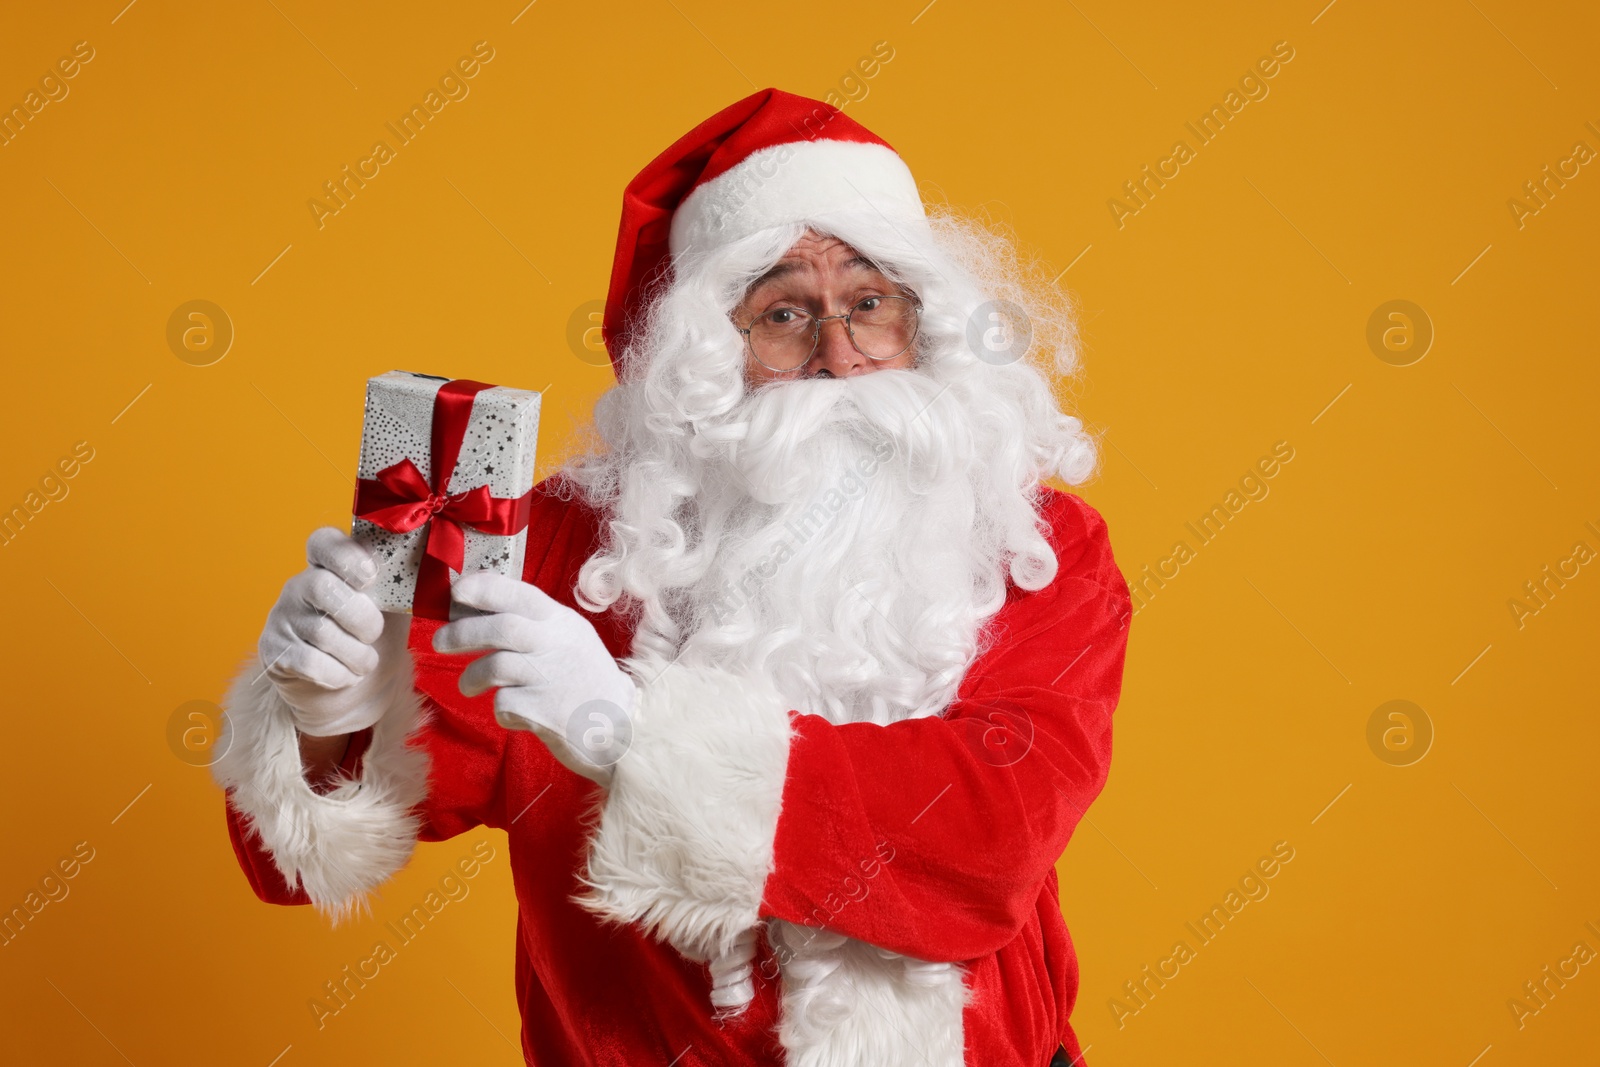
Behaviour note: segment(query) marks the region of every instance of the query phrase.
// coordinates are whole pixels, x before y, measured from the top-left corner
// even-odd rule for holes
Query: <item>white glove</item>
[[[287,581],[268,617],[257,649],[265,673],[294,714],[296,725],[304,735],[328,736],[355,732],[375,724],[392,701],[394,684],[409,674],[408,615],[381,612],[369,595],[360,591],[373,583],[378,569],[367,550],[338,529],[326,526],[313,532],[307,542],[308,568]]]
[[[620,668],[587,618],[557,602],[532,584],[492,572],[478,571],[459,578],[452,587],[452,598],[459,604],[488,613],[458,619],[435,631],[433,647],[444,654],[493,650],[468,666],[459,678],[459,690],[468,698],[498,686],[493,702],[497,720],[504,728],[534,732],[565,767],[604,786],[610,785],[614,766],[628,750],[638,693],[632,678]]]

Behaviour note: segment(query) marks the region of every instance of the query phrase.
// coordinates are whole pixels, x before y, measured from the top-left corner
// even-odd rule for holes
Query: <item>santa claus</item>
[[[454,582],[459,618],[444,625],[379,611],[365,591],[376,572],[366,550],[333,528],[310,536],[308,569],[286,583],[253,658],[228,692],[224,754],[215,764],[240,865],[264,901],[314,905],[338,921],[406,863],[415,846],[487,826],[506,831],[519,909],[515,972],[527,1063],[982,1067],[1082,1062],[1070,1021],[1079,972],[1059,905],[1055,863],[1107,775],[1130,603],[1099,514],[1043,479],[1081,484],[1096,465],[1093,443],[1052,393],[1075,365],[1071,319],[1061,298],[1029,286],[1009,242],[945,212],[926,212],[908,168],[889,145],[831,106],[766,89],[707,119],[653,161],[628,185],[604,327],[620,382],[596,404],[594,448],[536,488],[522,580],[478,571]]]

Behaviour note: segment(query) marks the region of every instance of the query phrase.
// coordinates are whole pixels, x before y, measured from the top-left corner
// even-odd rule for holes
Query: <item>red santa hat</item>
[[[926,219],[914,178],[893,147],[833,106],[768,87],[750,95],[703,121],[650,162],[627,186],[602,329],[614,367],[631,332],[639,326],[647,303],[670,273],[670,264],[685,254],[706,252],[771,226],[811,221],[825,227],[830,215],[868,205],[892,225],[915,223]]]

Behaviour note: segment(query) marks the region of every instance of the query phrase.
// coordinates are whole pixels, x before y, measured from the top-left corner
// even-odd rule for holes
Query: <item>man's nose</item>
[[[875,363],[855,348],[848,331],[847,320],[842,317],[821,322],[821,331],[808,369],[809,373],[818,374],[825,371],[833,377],[843,377],[863,373],[874,369]]]

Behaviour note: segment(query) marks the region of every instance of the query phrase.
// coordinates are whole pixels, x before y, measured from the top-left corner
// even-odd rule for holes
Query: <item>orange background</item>
[[[1600,179],[1587,164],[1521,225],[1506,203],[1581,140],[1600,151],[1593,7],[1507,3],[1194,5],[821,4],[756,11],[704,2],[331,5],[292,0],[216,5],[113,1],[12,9],[0,38],[0,103],[22,99],[82,39],[95,55],[0,153],[7,231],[0,322],[8,379],[0,505],[18,504],[82,440],[95,455],[0,553],[8,600],[0,906],[12,908],[81,840],[94,856],[0,956],[0,1001],[15,1062],[81,1064],[518,1062],[511,968],[514,906],[501,836],[487,830],[421,849],[364,922],[332,932],[312,911],[257,904],[230,855],[217,788],[168,738],[177,708],[218,698],[315,525],[346,520],[365,378],[395,367],[545,388],[540,470],[557,465],[611,372],[568,344],[569,320],[604,292],[624,181],[691,124],[762,85],[822,97],[882,40],[895,52],[845,109],[901,149],[931,200],[989,212],[1081,300],[1087,375],[1075,403],[1107,441],[1102,475],[1080,492],[1105,515],[1132,584],[1280,440],[1295,450],[1269,486],[1153,595],[1134,622],[1111,783],[1061,862],[1063,904],[1084,968],[1076,1023],[1093,1064],[1553,1064],[1593,1057],[1600,1032],[1600,965],[1588,964],[1520,1027],[1506,1003],[1583,941],[1600,952],[1594,695],[1600,568],[1590,562],[1520,627],[1507,602],[1581,540],[1600,551],[1592,313]],[[306,1002],[481,839],[497,853],[461,901],[319,1032]],[[469,88],[319,230],[307,204],[480,39],[495,50]],[[1296,851],[1269,887],[1120,1027],[1109,1004],[1280,840]],[[1295,58],[1120,229],[1107,205],[1282,40]],[[1368,347],[1368,317],[1394,298],[1419,305],[1436,334],[1424,359],[1394,367]],[[168,317],[195,298],[223,308],[236,336],[221,361],[196,367],[168,347]],[[1368,745],[1368,719],[1396,698],[1419,705],[1435,736],[1421,761],[1395,767]]]

